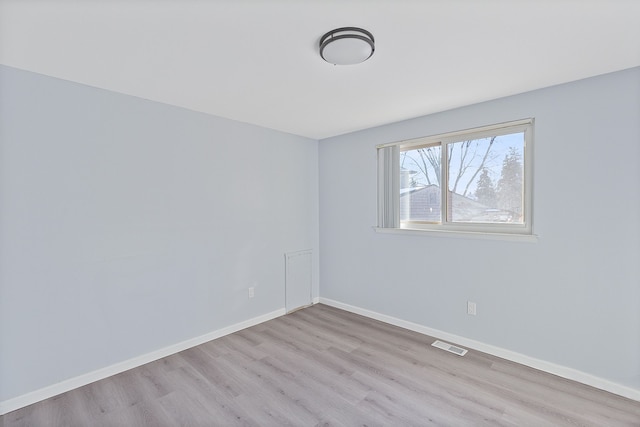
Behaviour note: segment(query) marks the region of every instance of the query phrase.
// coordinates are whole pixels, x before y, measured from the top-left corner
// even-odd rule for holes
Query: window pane
[[[477,139],[448,144],[448,191],[447,195],[448,221],[455,222],[488,223],[523,223],[523,175],[524,132]]]
[[[400,221],[418,221],[441,222],[441,192],[440,187],[441,148],[438,144],[400,152]]]

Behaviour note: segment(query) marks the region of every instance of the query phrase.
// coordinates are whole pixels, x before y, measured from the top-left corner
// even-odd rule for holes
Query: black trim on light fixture
[[[368,57],[365,58],[356,62],[349,62],[352,64],[363,62],[370,58],[375,51],[375,41],[373,36],[369,31],[356,27],[341,27],[328,32],[322,36],[319,42],[319,52],[321,57],[326,61],[332,63],[332,61],[327,59],[324,55],[324,51],[327,46],[333,42],[343,39],[357,39],[365,42],[371,47],[371,52]]]

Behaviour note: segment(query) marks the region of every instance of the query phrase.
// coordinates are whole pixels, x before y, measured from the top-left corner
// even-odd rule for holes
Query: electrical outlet
[[[249,287],[248,290],[248,298],[254,298],[255,294],[255,288],[253,287]]]
[[[470,315],[474,315],[474,317],[477,313],[476,308],[476,303],[474,302],[468,301],[467,304],[467,314]]]

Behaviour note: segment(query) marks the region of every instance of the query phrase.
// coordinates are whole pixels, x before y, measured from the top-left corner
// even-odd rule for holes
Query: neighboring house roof
[[[432,184],[424,187],[415,187],[405,188],[400,190],[400,220],[406,220],[411,219],[411,220],[435,222],[440,221],[440,187]]]
[[[418,187],[404,188],[400,190],[400,220],[408,220],[436,222],[440,221],[440,207],[441,203],[440,190],[439,186],[433,184],[422,187]],[[452,212],[453,216],[452,220],[462,222],[470,221],[485,222],[507,222],[512,215],[511,212],[501,210],[490,207],[470,198],[453,192],[449,192],[452,202],[453,207]]]

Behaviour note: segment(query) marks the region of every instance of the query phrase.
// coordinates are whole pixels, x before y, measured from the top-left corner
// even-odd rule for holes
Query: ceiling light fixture
[[[350,65],[364,62],[372,56],[375,50],[375,44],[373,35],[369,32],[363,29],[354,27],[342,27],[328,32],[320,38],[319,46],[320,56],[326,61],[335,65]]]

